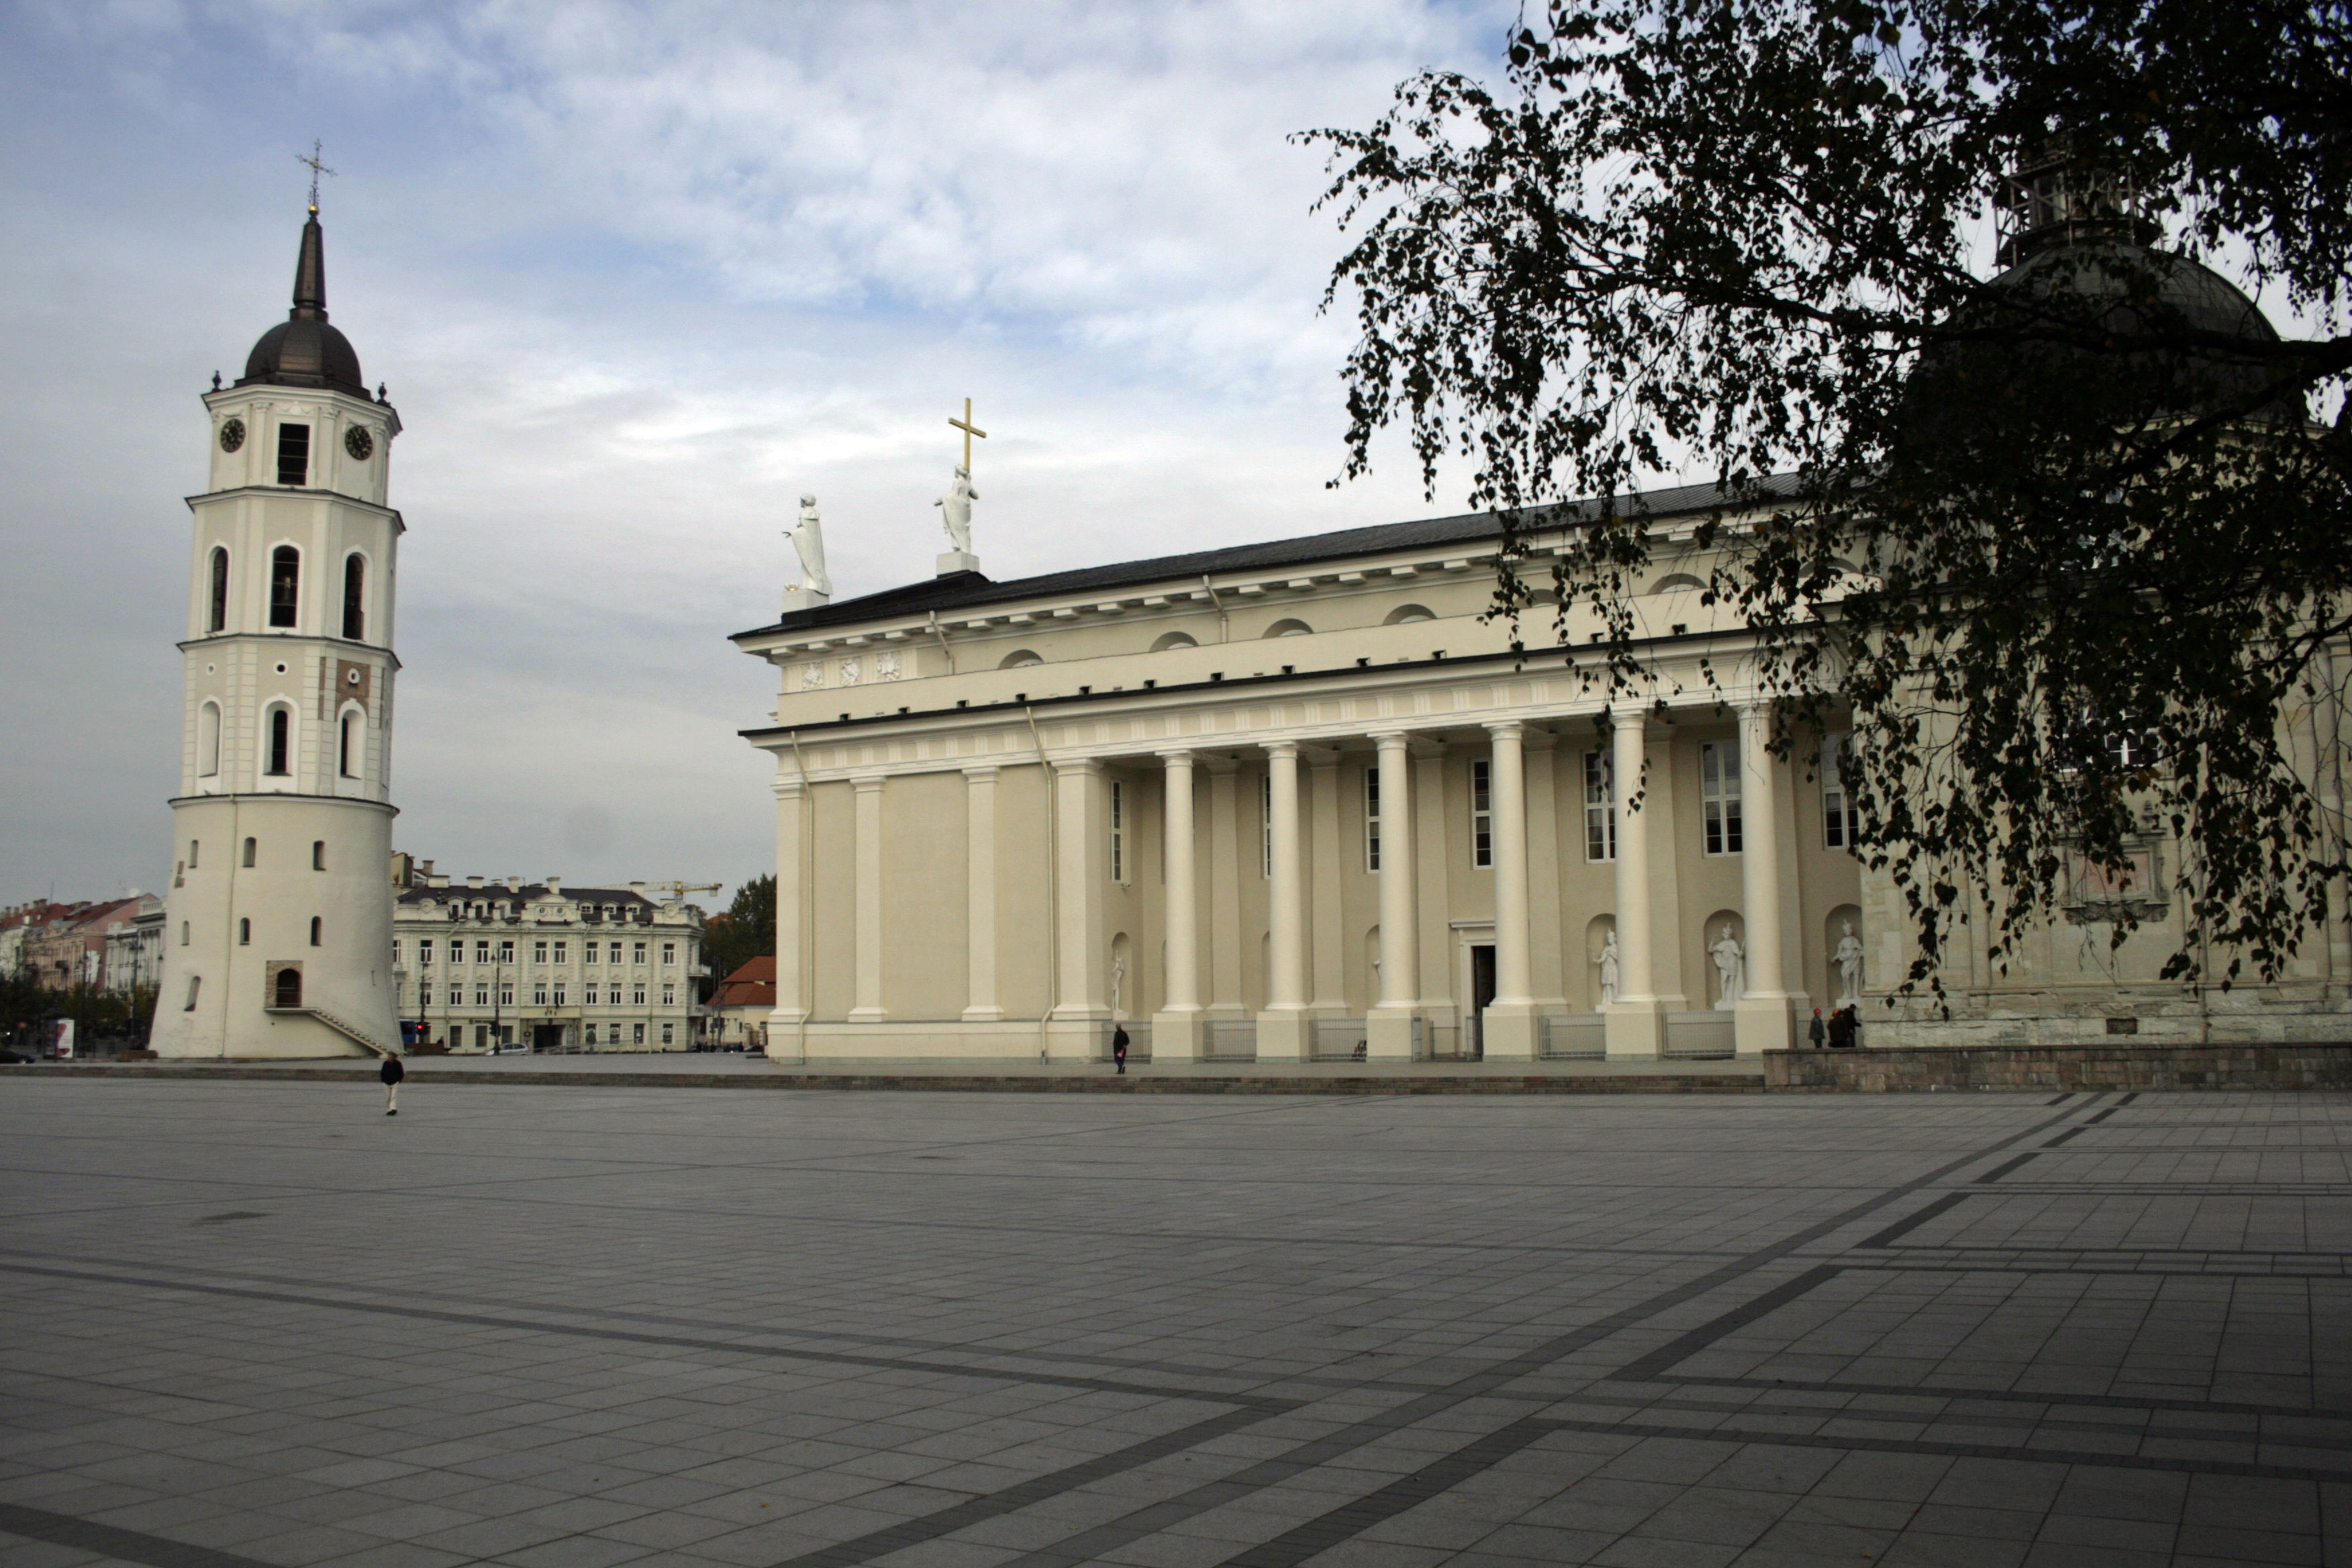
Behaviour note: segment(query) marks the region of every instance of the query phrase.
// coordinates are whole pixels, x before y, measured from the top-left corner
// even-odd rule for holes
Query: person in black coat
[[[1122,1026],[1115,1024],[1112,1040],[1112,1054],[1118,1076],[1125,1074],[1129,1045],[1129,1037]]]
[[[386,1054],[382,1059],[379,1075],[385,1090],[387,1110],[385,1115],[397,1115],[396,1100],[398,1087],[404,1078],[404,1068],[397,1057]]]
[[[1807,1034],[1811,1047],[1815,1049],[1824,1048],[1827,1041],[1827,1033],[1822,1009],[1814,1008]]]

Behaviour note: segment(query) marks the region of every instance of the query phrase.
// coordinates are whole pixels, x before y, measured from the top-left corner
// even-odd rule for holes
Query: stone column
[[[1305,833],[1308,845],[1309,1010],[1315,1016],[1338,1018],[1348,1016],[1346,990],[1342,875],[1347,858],[1342,847],[1343,809],[1339,783],[1341,754],[1334,749],[1302,747],[1301,755],[1311,766]]]
[[[1166,951],[1162,1008],[1154,1017],[1151,1045],[1154,1062],[1196,1061],[1202,1057],[1203,1039],[1199,961],[1199,913],[1197,899],[1197,848],[1194,822],[1194,758],[1190,751],[1175,750],[1160,753],[1164,763],[1163,803],[1165,930]]]
[[[1612,710],[1612,764],[1618,823],[1615,875],[1615,928],[1619,950],[1619,981],[1616,1000],[1608,1009],[1605,1023],[1606,1047],[1609,1058],[1655,1058],[1663,1055],[1664,1012],[1654,991],[1649,829],[1652,815],[1632,804],[1648,782],[1662,791],[1667,784],[1662,766],[1655,780],[1645,780],[1648,717],[1645,704],[1623,704]],[[1673,845],[1663,847],[1671,857]]]
[[[1736,1050],[1743,1057],[1791,1045],[1794,998],[1787,984],[1780,839],[1781,763],[1770,752],[1771,710],[1769,701],[1759,700],[1741,708],[1739,742],[1742,787],[1742,912],[1745,930],[1745,987],[1735,1011]]]
[[[1529,891],[1522,724],[1507,721],[1486,724],[1491,740],[1489,772],[1490,839],[1495,877],[1496,997],[1486,1010],[1485,1055],[1495,1059],[1532,1060],[1538,1049],[1531,980]]]
[[[1242,900],[1240,883],[1242,839],[1238,795],[1237,763],[1228,756],[1203,755],[1199,765],[1209,773],[1210,872],[1207,925],[1211,940],[1206,1016],[1235,1021],[1245,1017],[1243,968]],[[1253,874],[1255,845],[1252,843]]]
[[[806,903],[805,815],[813,806],[805,781],[796,778],[776,782],[776,1002],[766,1035],[766,1054],[775,1060],[803,1061],[803,1031],[809,1015],[808,977],[804,971],[803,910]]]
[[[1092,1022],[1110,1018],[1104,984],[1108,965],[1104,900],[1108,875],[1103,766],[1097,759],[1083,759],[1054,763],[1058,871],[1055,912],[1059,942],[1057,973],[1059,993],[1051,1014],[1056,1022]],[[1092,1059],[1091,1034],[1078,1029],[1053,1053]]]
[[[967,784],[967,1004],[961,1016],[968,1022],[994,1022],[1005,1016],[997,1000],[996,793],[998,767],[992,765],[963,769]]]
[[[1538,1017],[1567,1011],[1562,969],[1565,949],[1562,917],[1562,860],[1555,733],[1538,730],[1524,736],[1528,809],[1528,842],[1531,895],[1530,907],[1531,983]],[[1580,813],[1570,843],[1580,842]]]
[[[1299,814],[1298,746],[1290,741],[1269,742],[1268,838],[1270,850],[1267,1005],[1258,1016],[1257,1058],[1260,1061],[1305,1061],[1309,1055],[1305,964],[1305,893]]]
[[[847,1017],[851,1023],[881,1023],[887,1016],[883,1005],[883,811],[886,777],[876,775],[853,779],[855,819],[854,1005]]]
[[[1368,1059],[1406,1061],[1414,1057],[1414,1022],[1418,1014],[1419,948],[1416,923],[1418,916],[1414,867],[1411,738],[1404,731],[1376,733],[1381,798],[1380,943],[1381,970],[1377,990],[1378,1000],[1368,1019]]]

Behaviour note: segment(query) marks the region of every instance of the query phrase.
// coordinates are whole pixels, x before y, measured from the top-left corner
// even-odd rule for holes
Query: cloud
[[[331,307],[408,424],[393,455],[394,500],[405,512],[398,645],[404,666],[394,784],[400,844],[458,871],[738,880],[771,858],[763,760],[734,736],[772,706],[772,674],[722,639],[773,616],[791,555],[780,534],[802,489],[822,496],[841,591],[865,592],[928,574],[960,399],[975,396],[983,427],[980,549],[995,576],[1426,513],[1406,466],[1339,493],[1337,369],[1349,331],[1315,310],[1339,237],[1307,208],[1320,186],[1318,155],[1284,140],[1299,128],[1370,120],[1399,79],[1428,64],[1485,70],[1517,4],[1021,4],[415,5],[212,2],[26,6],[0,20],[0,184],[13,233],[0,254],[0,335],[11,364],[0,536],[13,566],[0,626],[0,900],[158,882],[179,752],[178,662],[189,565],[184,494],[200,478],[204,424],[193,395],[283,310],[303,184],[291,153],[325,139]]]

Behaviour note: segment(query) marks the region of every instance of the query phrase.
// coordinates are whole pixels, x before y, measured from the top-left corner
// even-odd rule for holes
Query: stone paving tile
[[[0,1079],[0,1131],[26,1174],[0,1232],[0,1298],[15,1321],[61,1327],[0,1345],[0,1567],[110,1562],[82,1531],[115,1529],[148,1556],[200,1545],[248,1566],[780,1568],[812,1553],[909,1568],[1076,1560],[1169,1568],[1226,1564],[1900,1564],[1931,1568],[2347,1563],[2352,1550],[2352,1097],[2309,1095],[1516,1100],[789,1095],[594,1087],[420,1089],[398,1123],[367,1119],[364,1085]]]

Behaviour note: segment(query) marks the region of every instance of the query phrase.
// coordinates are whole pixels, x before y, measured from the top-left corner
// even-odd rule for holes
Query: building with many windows
[[[702,955],[702,910],[648,884],[566,889],[559,878],[539,884],[467,877],[460,884],[402,856],[394,860],[392,970],[403,1026],[412,1038],[472,1053],[504,1048],[545,1051],[680,1051],[695,1047],[703,1015],[697,984],[708,973]]]

